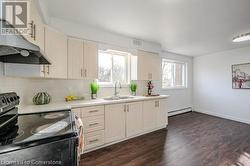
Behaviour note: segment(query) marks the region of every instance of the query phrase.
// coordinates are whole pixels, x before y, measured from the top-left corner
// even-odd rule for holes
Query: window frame
[[[169,90],[174,89],[172,90],[179,89],[187,89],[188,87],[188,63],[184,61],[170,59],[164,58],[162,58],[162,68],[161,79],[162,77],[161,82],[161,89],[164,90]],[[184,85],[180,86],[175,86],[177,85],[170,87],[163,87],[163,63],[167,63],[165,62],[182,64],[184,65],[184,76],[183,81],[184,79]],[[172,75],[174,74],[173,72]]]
[[[113,87],[114,85],[112,74],[113,74],[113,66],[114,62],[113,57],[115,55],[124,56],[125,58],[125,72],[126,82],[121,83],[122,88],[123,87],[127,87],[130,84],[131,80],[131,58],[132,54],[128,52],[125,52],[117,50],[113,50],[109,49],[105,50],[99,49],[98,52],[98,58],[99,56],[99,52],[108,53],[112,55],[111,62],[112,60],[111,65],[112,63],[111,72],[111,82],[100,82],[99,79],[99,62],[98,65],[98,79],[97,79],[100,86],[101,87]]]

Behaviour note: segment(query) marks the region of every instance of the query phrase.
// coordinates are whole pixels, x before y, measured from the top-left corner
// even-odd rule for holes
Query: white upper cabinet
[[[98,76],[98,51],[97,44],[93,42],[80,40],[78,39],[72,38],[68,38],[68,78],[71,79],[83,79],[81,78],[96,79]]]
[[[71,79],[81,79],[85,76],[83,75],[84,69],[84,55],[83,40],[72,38],[68,38],[68,78]]]
[[[94,42],[88,41],[84,41],[84,74],[85,78],[89,78],[94,79],[98,78],[98,47],[96,43]]]
[[[137,62],[137,80],[160,80],[161,78],[161,59],[159,55],[158,54],[142,51],[138,51],[137,57],[138,55]]]
[[[30,33],[29,35],[25,35],[26,39],[38,46],[40,47],[41,52],[44,52],[44,27],[45,27],[42,19],[38,10],[37,11],[36,1],[32,0],[29,1],[30,5],[30,17],[29,21]]]
[[[49,27],[45,27],[45,53],[51,63],[51,65],[46,65],[45,70],[45,77],[50,78],[67,78],[67,37],[63,34]]]

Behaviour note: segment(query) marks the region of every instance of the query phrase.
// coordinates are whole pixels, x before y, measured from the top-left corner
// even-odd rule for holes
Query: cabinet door
[[[45,27],[45,52],[48,58],[51,63],[51,65],[47,65],[46,68],[46,77],[51,78],[67,78],[67,39],[65,35],[52,29],[48,27]]]
[[[138,74],[138,80],[160,80],[161,68],[161,62],[160,58],[158,54],[142,51],[138,51],[138,70],[137,68]]]
[[[71,79],[82,79],[83,77],[83,60],[83,41],[78,39],[72,38],[68,38],[68,78]]]
[[[39,12],[37,9],[37,2],[33,0],[30,0],[30,14],[31,12],[29,23],[33,23],[32,24],[30,32],[30,35],[28,35],[26,36],[27,40],[28,40],[36,45],[38,45],[40,48],[41,52],[44,52],[44,24]]]
[[[125,138],[125,112],[126,114],[125,104],[116,104],[112,105],[106,105],[105,108],[105,142],[108,143],[119,140]]]
[[[94,79],[98,78],[98,48],[96,43],[88,41],[84,41],[84,75],[86,78],[90,78]]]
[[[158,128],[162,127],[166,127],[167,123],[168,125],[167,105],[167,100],[163,99],[165,100],[161,100],[157,101],[159,102],[158,108],[159,106],[159,109],[157,109],[157,126]]]
[[[136,103],[131,103],[127,104],[126,121],[126,136],[129,137],[136,135],[142,132],[142,121],[143,123],[142,114],[143,116],[142,107],[143,106],[142,102],[134,102]]]
[[[143,106],[143,129],[144,131],[148,131],[152,130],[156,128],[156,118],[157,112],[159,108],[156,103],[158,101],[152,100],[148,101],[144,101]]]
[[[139,80],[148,80],[152,79],[152,74],[150,77],[150,72],[151,64],[149,55],[146,52],[142,51],[138,51],[138,66],[137,73],[138,71],[137,78]]]

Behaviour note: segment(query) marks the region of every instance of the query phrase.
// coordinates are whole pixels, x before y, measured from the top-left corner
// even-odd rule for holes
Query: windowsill
[[[114,86],[115,85],[111,84],[106,83],[108,84],[99,83],[99,86],[102,88],[114,88]],[[126,88],[130,85],[128,84],[121,84],[122,89],[123,88]]]
[[[184,90],[189,88],[187,87],[171,87],[167,88],[162,88],[162,90]]]

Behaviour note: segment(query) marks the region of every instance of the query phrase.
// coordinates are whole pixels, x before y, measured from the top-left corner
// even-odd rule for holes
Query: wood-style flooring
[[[168,130],[164,129],[122,142],[105,148],[82,155],[81,166],[250,166],[250,125],[244,124],[199,113],[193,112],[168,118],[169,122]]]

